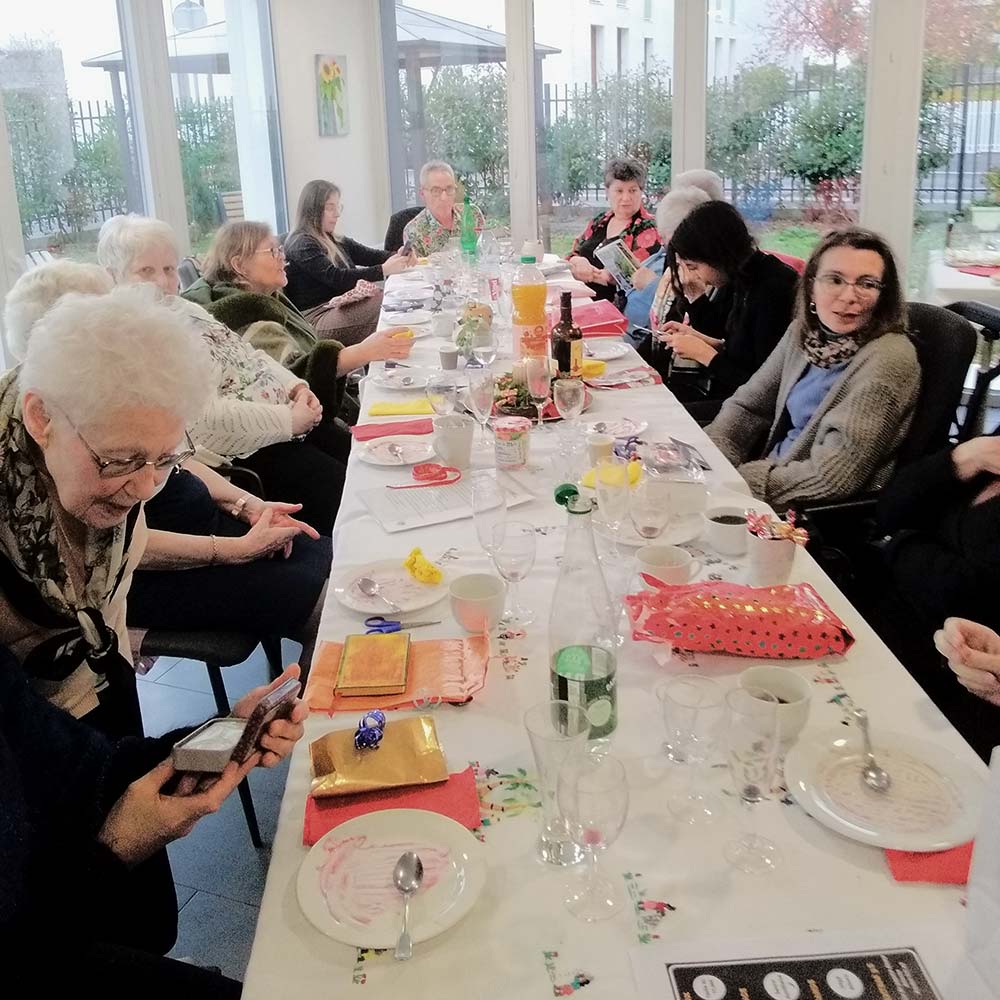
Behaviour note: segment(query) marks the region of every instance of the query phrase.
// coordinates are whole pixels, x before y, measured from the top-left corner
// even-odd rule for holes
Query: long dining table
[[[487,883],[473,909],[453,928],[417,946],[410,962],[336,942],[312,927],[297,904],[296,879],[304,858],[303,815],[311,780],[309,743],[332,729],[355,728],[358,713],[312,713],[303,739],[292,756],[244,991],[246,998],[325,997],[540,998],[582,990],[590,997],[638,997],[630,953],[682,941],[710,942],[866,931],[905,942],[911,928],[926,928],[937,941],[959,942],[964,927],[964,886],[894,882],[883,850],[847,839],[820,825],[779,789],[757,807],[757,824],[784,855],[780,868],[765,876],[744,875],[727,865],[723,844],[740,830],[737,802],[723,822],[707,827],[686,827],[673,820],[665,800],[687,782],[686,768],[668,764],[662,752],[664,729],[654,688],[666,676],[694,668],[730,687],[747,664],[776,662],[676,652],[664,665],[649,644],[626,639],[618,655],[618,723],[611,749],[626,765],[630,797],[627,823],[601,863],[617,882],[625,906],[611,919],[589,925],[569,915],[562,902],[568,871],[545,866],[534,858],[540,814],[517,789],[533,780],[534,762],[522,719],[525,708],[549,697],[548,613],[564,543],[566,512],[554,503],[556,433],[532,441],[530,464],[514,477],[534,498],[508,515],[536,525],[537,557],[520,597],[537,615],[522,637],[492,647],[486,686],[465,706],[443,705],[431,709],[451,772],[475,764],[486,821],[479,831],[488,865]],[[856,637],[846,656],[784,663],[812,684],[811,714],[802,738],[843,725],[849,734],[852,707],[866,707],[873,727],[934,742],[985,775],[985,768],[855,609],[803,548],[797,548],[791,582],[809,582]],[[410,481],[409,468],[381,468],[360,462],[355,443],[334,536],[334,579],[379,559],[402,559],[417,545],[432,560],[446,559],[450,574],[494,572],[470,518],[389,534],[368,513],[359,492]],[[742,503],[748,491],[740,476],[665,386],[649,385],[626,389],[593,390],[587,417],[648,421],[647,438],[675,437],[698,448],[711,468],[706,474],[710,503]],[[362,615],[341,605],[330,587],[320,629],[320,641],[339,642],[360,628]],[[743,580],[744,559],[718,555],[699,537],[685,546],[703,561],[702,578]],[[443,619],[440,625],[420,629],[419,639],[464,636],[445,599],[423,617]],[[362,385],[362,423],[373,402],[423,398],[422,391],[381,390],[369,377]],[[408,365],[436,370],[441,339],[428,334],[416,340]],[[708,767],[704,783],[724,795],[732,789],[726,767]],[[626,357],[608,363],[612,372],[642,363],[630,348]],[[510,370],[510,357],[494,362],[496,371]]]

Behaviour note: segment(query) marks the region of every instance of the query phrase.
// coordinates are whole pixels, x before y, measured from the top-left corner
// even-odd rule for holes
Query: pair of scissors
[[[435,621],[424,621],[408,623],[397,620],[387,619],[383,616],[371,616],[365,619],[364,624],[367,630],[366,634],[387,634],[410,629],[439,624],[441,620]]]

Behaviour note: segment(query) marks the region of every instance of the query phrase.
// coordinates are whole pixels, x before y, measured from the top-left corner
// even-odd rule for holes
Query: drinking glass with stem
[[[562,440],[561,454],[566,463],[565,478],[569,482],[578,478],[577,459],[581,446],[578,421],[585,404],[585,389],[582,380],[574,378],[556,379],[552,384],[553,398],[554,404],[565,425]]]
[[[494,403],[495,383],[493,373],[486,369],[469,371],[468,406],[481,428],[481,438],[485,445],[487,441],[486,432],[486,426],[492,414]]]
[[[536,407],[538,416],[538,428],[541,433],[543,429],[543,409],[549,398],[551,385],[551,374],[548,356],[530,357],[525,359],[525,371],[528,393]]]
[[[472,504],[474,524],[479,542],[486,553],[492,556],[494,544],[493,532],[496,527],[505,523],[507,515],[507,499],[502,487],[493,474],[484,471],[474,475],[472,485]]]
[[[429,377],[425,390],[426,396],[436,414],[442,416],[450,414],[455,411],[457,403],[457,393],[455,377],[452,373],[441,374]]]
[[[620,557],[619,540],[619,533],[621,525],[628,513],[629,497],[629,479],[627,462],[613,454],[602,458],[598,461],[595,471],[595,490],[602,519],[611,535],[613,544],[613,554],[616,560]]]
[[[745,872],[759,874],[773,871],[781,861],[780,851],[774,843],[756,832],[755,815],[757,805],[769,795],[775,778],[779,747],[778,714],[779,699],[769,691],[752,687],[739,687],[727,693],[727,744],[729,768],[736,791],[743,805],[746,819],[743,833],[739,839],[729,842],[725,848],[725,857],[733,866]]]
[[[534,613],[520,606],[517,595],[517,584],[528,576],[534,564],[536,548],[535,528],[530,523],[505,519],[504,523],[493,525],[493,546],[490,554],[499,573],[508,584],[505,609],[502,621],[507,626],[522,626],[534,622]]]
[[[644,473],[642,479],[629,490],[629,516],[636,533],[643,539],[651,540],[659,537],[668,525],[670,518],[670,491],[668,483]]]

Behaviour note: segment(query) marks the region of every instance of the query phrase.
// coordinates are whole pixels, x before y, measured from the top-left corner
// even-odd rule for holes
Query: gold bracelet
[[[214,534],[210,536],[212,548],[211,558],[209,565],[214,565],[217,561],[218,556],[217,539]]]

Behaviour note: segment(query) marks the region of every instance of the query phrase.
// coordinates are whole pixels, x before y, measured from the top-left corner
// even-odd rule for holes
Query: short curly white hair
[[[151,246],[166,246],[179,258],[179,247],[175,233],[170,225],[160,220],[132,213],[110,217],[101,227],[97,247],[97,259],[99,264],[108,270],[116,282],[123,283],[136,256]]]
[[[66,260],[48,262],[26,272],[19,277],[6,296],[4,312],[4,323],[9,351],[17,361],[24,360],[33,326],[64,295],[71,292],[92,295],[102,295],[108,293],[114,285],[104,269],[95,265]]]
[[[19,374],[20,397],[31,390],[63,411],[75,425],[85,427],[120,410],[132,407],[160,408],[178,416],[187,426],[202,414],[214,391],[211,360],[203,342],[186,318],[161,303],[154,287],[145,284],[121,286],[102,296],[67,294],[35,324]]]
[[[706,169],[692,169],[681,173],[671,179],[671,188],[694,187],[701,189],[708,195],[710,200],[724,200],[724,189],[722,177],[716,172]]]
[[[712,200],[704,190],[693,186],[673,187],[659,202],[656,209],[656,224],[659,235],[664,244],[668,242],[674,231],[683,219],[697,206]]]

